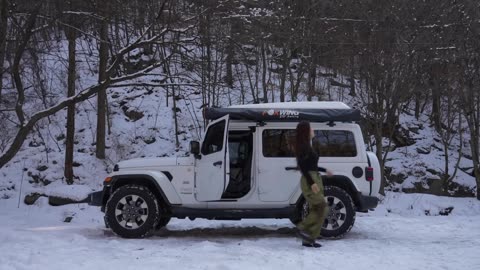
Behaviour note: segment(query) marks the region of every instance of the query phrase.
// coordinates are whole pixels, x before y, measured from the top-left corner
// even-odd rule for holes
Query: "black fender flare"
[[[168,206],[172,205],[168,199],[164,192],[158,183],[152,176],[144,174],[129,174],[125,175],[118,175],[112,176],[112,180],[105,184],[104,190],[103,203],[104,206],[110,195],[117,189],[122,186],[124,186],[132,183],[145,186],[151,190],[158,199],[160,203],[163,203]],[[106,195],[106,191],[108,192]],[[169,178],[168,176],[165,177]]]

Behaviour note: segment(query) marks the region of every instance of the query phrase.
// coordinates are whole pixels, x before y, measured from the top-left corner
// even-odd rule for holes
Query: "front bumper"
[[[368,210],[376,208],[378,204],[379,200],[377,197],[371,196],[367,196],[359,194],[358,198],[357,211],[362,212],[368,212]]]
[[[99,191],[91,193],[88,196],[88,204],[94,206],[102,206],[103,204],[103,196],[104,192],[102,191]]]
[[[96,206],[100,206],[102,212],[105,212],[105,207],[108,199],[111,193],[111,186],[109,185],[105,185],[102,191],[100,191],[94,192],[89,194],[88,203],[89,205]]]

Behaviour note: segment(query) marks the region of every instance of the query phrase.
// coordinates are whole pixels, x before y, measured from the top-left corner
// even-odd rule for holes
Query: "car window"
[[[295,157],[294,144],[295,146],[295,137],[296,133],[294,129],[268,129],[263,131],[262,136],[262,141],[263,155],[266,157]]]
[[[315,136],[312,141],[312,145],[316,152],[322,157],[353,157],[357,156],[357,153],[354,135],[351,131],[337,130],[315,130]],[[295,139],[296,133],[294,129],[268,129],[263,131],[262,136],[262,145],[263,155],[266,157],[295,157]]]
[[[224,134],[226,121],[224,120],[223,120],[209,127],[202,145],[202,154],[206,155],[218,152],[222,150],[223,149],[224,139]]]
[[[312,146],[319,155],[323,157],[353,157],[357,156],[357,152],[354,135],[352,131],[336,130],[314,130],[315,137],[312,142]]]

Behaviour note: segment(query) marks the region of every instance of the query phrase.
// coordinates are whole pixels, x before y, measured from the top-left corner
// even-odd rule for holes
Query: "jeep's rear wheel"
[[[159,204],[155,196],[147,187],[136,185],[127,185],[119,188],[113,193],[107,202],[105,211],[106,221],[113,232],[122,237],[127,238],[142,238],[150,235],[154,230],[159,222],[160,216]]]
[[[356,214],[352,198],[345,190],[335,186],[326,186],[324,193],[325,199],[329,208],[329,212],[328,212],[321,231],[321,235],[326,238],[338,238],[342,237],[351,230],[355,222]],[[309,207],[308,202],[304,201],[300,210],[301,211],[300,215],[302,220],[307,216]]]

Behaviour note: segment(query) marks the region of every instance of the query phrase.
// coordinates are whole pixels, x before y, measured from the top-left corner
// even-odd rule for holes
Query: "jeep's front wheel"
[[[352,198],[345,190],[335,186],[326,186],[324,193],[325,199],[329,208],[329,212],[327,214],[321,231],[321,235],[326,238],[340,238],[350,231],[354,224],[356,216],[356,214]],[[309,207],[308,202],[304,201],[301,208],[301,219],[303,220],[308,214]]]
[[[159,222],[160,214],[159,205],[155,196],[147,187],[136,185],[127,185],[119,188],[112,194],[107,202],[105,211],[106,221],[113,232],[122,237],[127,238],[143,238],[150,235],[154,230]]]

